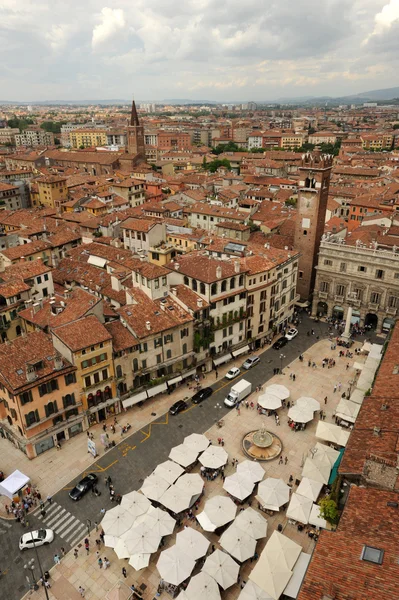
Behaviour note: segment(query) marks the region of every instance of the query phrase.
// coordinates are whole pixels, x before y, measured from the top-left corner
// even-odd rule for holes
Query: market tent
[[[209,518],[203,510],[202,512],[196,515],[196,518],[198,522],[204,531],[214,532],[217,528],[215,524],[211,522]]]
[[[249,507],[239,513],[234,522],[235,525],[247,533],[256,540],[261,538],[266,537],[267,531],[267,520],[257,511],[250,507]]]
[[[284,590],[284,596],[295,599],[298,595],[304,578],[309,564],[311,559],[311,555],[303,552],[301,552],[297,561],[293,568],[292,576],[285,589]]]
[[[266,387],[266,392],[278,397],[282,400],[284,399],[288,399],[290,395],[288,388],[282,385],[278,384],[273,384],[271,385]]]
[[[305,406],[295,405],[289,409],[288,414],[288,418],[293,420],[296,423],[307,423],[314,419],[314,411]]]
[[[365,392],[359,389],[355,389],[351,394],[350,397],[350,401],[357,404],[361,405],[363,402],[365,396]]]
[[[131,556],[129,561],[129,565],[130,565],[137,571],[138,571],[144,568],[148,567],[150,561],[151,555],[152,554],[147,554],[139,553]]]
[[[153,472],[154,475],[161,477],[167,481],[171,486],[175,482],[178,477],[184,473],[184,469],[180,465],[176,463],[171,460],[168,460],[164,462],[159,464],[158,465]]]
[[[190,493],[192,497],[198,498],[202,494],[204,487],[204,482],[200,475],[196,473],[185,473],[175,482],[174,486],[181,489],[187,493]]]
[[[317,442],[314,449],[314,457],[322,457],[323,459],[327,459],[332,468],[340,454],[341,453],[328,445]]]
[[[200,455],[199,460],[203,466],[208,468],[215,469],[219,468],[226,464],[228,459],[228,455],[224,448],[220,446],[211,445]]]
[[[339,455],[333,466],[331,473],[329,478],[328,485],[332,485],[337,477],[338,475],[338,470],[345,451],[345,449],[341,448]]]
[[[354,402],[345,399],[341,399],[336,409],[336,417],[339,417],[349,422],[355,423],[357,417],[360,410],[360,405]]]
[[[241,501],[246,499],[252,492],[254,488],[255,483],[244,474],[237,472],[225,478],[223,485],[223,488],[232,496],[236,498]]]
[[[11,500],[16,496],[21,489],[29,483],[30,478],[18,470],[16,470],[12,473],[0,483],[0,494],[5,496]]]
[[[167,512],[159,508],[151,507],[147,513],[141,517],[139,517],[146,526],[154,532],[158,534],[163,537],[164,536],[172,534],[176,523],[175,519]]]
[[[364,363],[361,363],[356,361],[355,363],[354,361],[353,368],[356,370],[361,371],[363,369],[364,365]]]
[[[189,446],[190,448],[195,449],[198,453],[204,451],[210,445],[210,441],[204,434],[193,433],[185,437],[183,442],[185,446]]]
[[[243,474],[256,483],[262,480],[265,474],[265,471],[261,464],[255,461],[249,460],[245,460],[238,464],[236,470],[238,473]]]
[[[276,511],[278,512],[281,506],[285,504],[289,501],[290,492],[290,488],[283,480],[270,477],[258,484],[258,497],[260,498],[261,502],[266,509]]]
[[[105,534],[118,538],[121,536],[132,527],[135,520],[135,517],[127,510],[120,505],[118,505],[106,512],[101,522],[101,526]]]
[[[316,432],[316,437],[320,439],[334,443],[340,446],[345,447],[350,436],[350,432],[345,430],[338,426],[330,423],[327,423],[323,421],[319,421],[317,425]]]
[[[236,517],[237,507],[235,504],[229,497],[217,495],[208,500],[205,504],[203,511],[211,522],[217,527],[223,526],[231,521]]]
[[[220,546],[240,562],[243,562],[254,555],[256,548],[256,540],[247,533],[243,531],[233,523],[222,535],[219,540]]]
[[[145,523],[140,523],[140,524],[132,528],[123,534],[122,538],[127,548],[131,555],[136,554],[150,554],[157,551],[162,537],[156,531],[151,531]]]
[[[175,545],[170,548],[161,552],[161,553],[156,566],[163,580],[170,584],[177,586],[188,578],[191,574],[195,566],[195,561],[189,556],[183,553],[180,548]]]
[[[263,552],[261,556],[262,560],[258,560],[254,568],[248,577],[254,583],[274,600],[278,600],[284,590],[292,575],[292,572],[281,564],[270,560],[269,556]]]
[[[222,588],[224,590],[233,585],[237,582],[240,567],[236,561],[228,554],[217,549],[213,553],[208,556],[202,569],[202,571],[208,573]]]
[[[270,561],[280,564],[286,569],[291,570],[296,562],[302,549],[300,545],[294,542],[286,536],[275,530],[268,541],[262,554],[264,554],[268,557]]]
[[[301,406],[308,408],[313,411],[319,411],[320,409],[320,402],[311,397],[307,397],[301,396],[303,397],[298,398],[296,402],[296,405]]]
[[[145,479],[142,485],[141,490],[144,495],[149,499],[155,501],[159,501],[162,495],[169,487],[169,483],[164,479],[152,473],[152,474]]]
[[[327,485],[331,471],[331,467],[328,462],[324,459],[319,460],[316,455],[314,459],[308,458],[306,460],[302,472],[302,477],[307,477],[309,478]]]
[[[290,503],[287,509],[286,514],[287,518],[292,519],[306,525],[309,521],[309,517],[310,515],[313,503],[311,499],[305,497],[298,494],[294,492],[291,497]]]
[[[191,527],[187,527],[176,535],[176,544],[180,550],[195,560],[196,560],[206,555],[210,544],[209,540],[201,533],[195,530]]]
[[[257,403],[263,408],[270,410],[276,410],[282,406],[282,401],[279,397],[268,392],[264,393],[266,394],[263,394],[258,398]]]
[[[147,512],[150,507],[151,507],[151,503],[145,495],[134,490],[131,492],[122,496],[121,506],[127,510],[132,514],[135,518]]]
[[[187,492],[178,487],[174,485],[168,488],[159,499],[158,502],[171,511],[176,514],[188,509],[191,505],[192,501],[192,496],[190,492]]]
[[[307,477],[303,477],[296,491],[296,493],[300,495],[310,499],[313,501],[317,500],[321,490],[323,486],[323,483],[312,479]]]
[[[312,507],[311,512],[309,518],[309,523],[314,526],[322,528],[326,528],[327,526],[327,522],[320,514],[320,506],[314,503]]]
[[[198,452],[196,449],[184,444],[181,444],[171,449],[169,454],[169,458],[183,467],[187,467],[192,464],[195,463],[198,457]]]
[[[221,598],[217,582],[206,572],[201,572],[191,578],[191,579],[185,591],[187,600],[219,600]]]
[[[273,600],[273,598],[252,581],[248,580],[245,585],[240,594],[237,600]]]
[[[130,558],[131,554],[127,548],[125,542],[122,538],[118,538],[116,542],[113,547],[115,552],[120,560],[123,559]]]

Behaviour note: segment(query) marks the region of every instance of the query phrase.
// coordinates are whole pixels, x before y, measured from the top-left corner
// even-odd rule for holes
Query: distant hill
[[[390,88],[368,91],[353,95],[345,96],[349,99],[354,99],[358,98],[364,100],[378,101],[389,100],[396,98],[399,98],[399,87]]]

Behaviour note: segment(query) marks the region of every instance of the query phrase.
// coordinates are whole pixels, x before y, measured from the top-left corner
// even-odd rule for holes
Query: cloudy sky
[[[321,95],[334,96],[399,85],[399,0],[61,0],[0,0],[0,100],[33,100],[130,98],[133,94],[137,100],[160,100],[168,98],[184,98],[217,100],[265,100],[286,97]]]

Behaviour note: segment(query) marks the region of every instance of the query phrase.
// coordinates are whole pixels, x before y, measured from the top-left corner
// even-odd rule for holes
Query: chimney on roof
[[[174,264],[174,269],[177,271],[179,271],[180,266],[178,262],[176,261]]]
[[[219,280],[222,276],[222,270],[221,266],[217,266],[216,271],[216,276]]]
[[[146,326],[147,330],[151,331],[149,330],[151,330],[151,325],[150,321],[146,321]]]
[[[26,376],[27,382],[33,382],[37,377],[36,369],[35,368],[33,364],[29,364],[29,362],[26,366]]]
[[[64,367],[63,362],[61,355],[57,353],[54,358],[54,370],[60,370]]]
[[[39,311],[41,307],[40,306],[40,302],[35,302],[33,305],[33,310],[34,314],[35,314]]]
[[[72,290],[70,287],[69,289],[65,289],[64,292],[64,298],[67,299],[71,297],[72,295]]]
[[[197,306],[198,308],[202,308],[203,306],[203,300],[199,298],[197,300]]]
[[[237,275],[240,271],[240,263],[237,259],[235,262],[234,260],[234,268],[236,274],[237,272]]]
[[[177,295],[177,289],[178,288],[174,287],[172,289],[171,287],[171,292],[173,295]]]

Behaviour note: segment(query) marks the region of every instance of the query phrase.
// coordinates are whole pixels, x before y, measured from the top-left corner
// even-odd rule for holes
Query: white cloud
[[[114,37],[114,35],[125,28],[126,24],[124,12],[122,9],[113,9],[105,6],[101,11],[101,22],[94,27],[92,35],[92,48],[96,49],[105,42]]]
[[[395,22],[399,22],[399,0],[390,0],[388,4],[385,4],[380,12],[375,15],[374,20],[374,28],[371,34],[365,39],[363,44],[367,44],[372,36],[378,36],[383,34],[392,27]]]
[[[64,48],[72,32],[72,27],[67,24],[61,24],[59,25],[52,25],[50,30],[45,35],[46,40],[50,43],[51,48],[56,51],[60,50]]]

